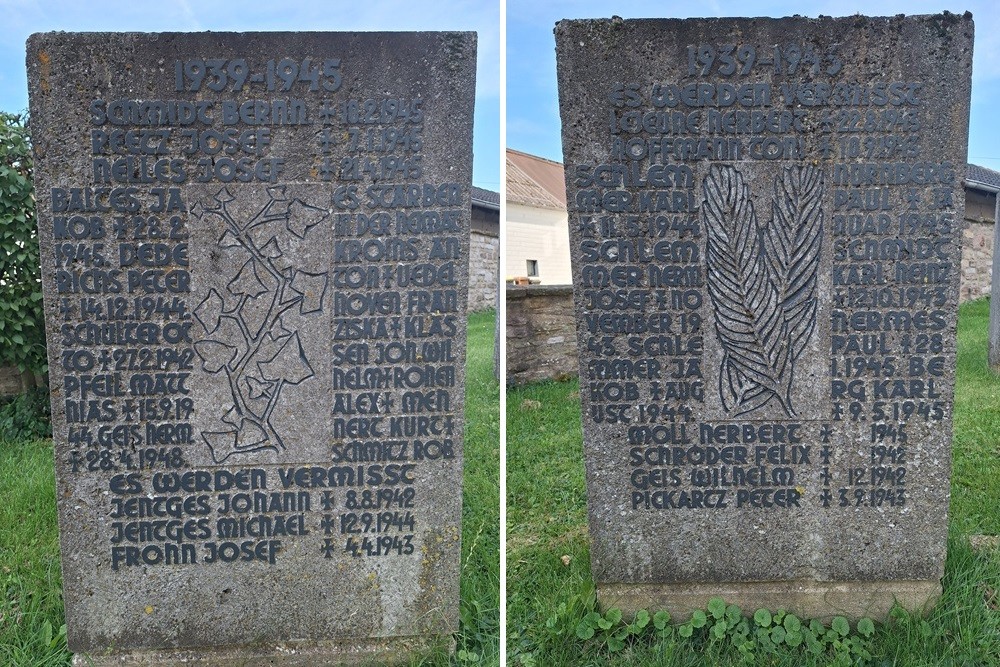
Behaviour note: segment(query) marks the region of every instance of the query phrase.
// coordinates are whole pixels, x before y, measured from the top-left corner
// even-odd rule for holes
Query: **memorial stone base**
[[[181,665],[195,667],[247,667],[253,665],[264,665],[278,667],[330,667],[346,665],[407,665],[409,657],[441,649],[449,653],[454,651],[454,641],[442,638],[420,638],[396,638],[380,641],[363,639],[352,642],[318,642],[298,643],[290,642],[268,647],[209,648],[178,651],[132,652],[104,656],[96,654],[74,656],[73,667],[171,667]]]
[[[842,582],[786,581],[778,582],[687,584],[598,584],[597,593],[602,608],[620,608],[627,619],[640,609],[668,611],[675,622],[685,622],[696,609],[704,610],[712,598],[720,597],[730,604],[738,605],[746,615],[762,608],[771,610],[784,609],[802,618],[815,618],[827,623],[835,616],[843,616],[853,621],[865,617],[883,621],[896,604],[913,613],[925,613],[932,608],[942,593],[940,581],[898,581]]]

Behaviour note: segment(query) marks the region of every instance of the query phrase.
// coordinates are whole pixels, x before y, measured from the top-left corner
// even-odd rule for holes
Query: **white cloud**
[[[182,15],[188,22],[189,26],[188,30],[197,31],[203,30],[199,21],[195,13],[192,9],[188,0],[174,0],[181,10]]]

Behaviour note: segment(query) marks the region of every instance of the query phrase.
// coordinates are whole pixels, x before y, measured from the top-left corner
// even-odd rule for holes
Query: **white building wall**
[[[563,211],[523,206],[508,201],[506,209],[506,278],[527,276],[527,260],[533,259],[538,262],[538,278],[543,285],[567,285],[572,283],[571,266],[567,220],[567,213]]]

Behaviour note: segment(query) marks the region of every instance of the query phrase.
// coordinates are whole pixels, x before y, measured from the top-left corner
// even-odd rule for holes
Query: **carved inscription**
[[[954,343],[948,328],[953,326],[962,166],[938,145],[940,102],[913,68],[887,68],[882,75],[858,75],[855,51],[819,32],[802,41],[774,44],[733,27],[742,42],[680,42],[664,36],[662,60],[616,54],[616,68],[601,69],[602,22],[569,21],[559,25],[564,140],[581,364],[581,380],[590,482],[616,487],[590,490],[600,525],[616,521],[623,506],[649,531],[684,525],[683,520],[641,518],[647,514],[718,512],[742,508],[799,517],[884,509],[903,511],[928,478],[925,467],[913,468],[916,450],[949,419]],[[648,43],[662,26],[654,21],[627,22],[606,28]],[[643,563],[607,563],[606,571],[642,570]],[[626,551],[609,542],[599,551],[627,559]]]
[[[423,99],[334,99],[342,79],[340,58],[254,61],[242,58],[176,61],[175,89],[180,92],[294,91],[303,98],[252,100],[94,100],[90,105],[93,185],[52,189],[57,289],[62,296],[64,384],[71,472],[111,474],[112,568],[280,559],[282,539],[322,531],[320,554],[329,559],[337,549],[358,557],[414,554],[419,466],[454,456],[455,339],[460,329],[459,279],[466,260],[461,239],[466,194],[458,183],[433,183],[422,180]],[[340,466],[308,473],[217,468],[215,474],[186,472],[191,449],[204,445],[217,465],[236,455],[295,448],[273,417],[286,388],[316,385],[314,362],[305,350],[296,325],[302,317],[327,318],[333,342],[330,450],[330,458]],[[273,153],[283,127],[301,125],[315,133],[313,172],[322,180],[344,184],[310,191],[310,197],[292,196],[280,182],[294,156]],[[229,269],[220,289],[212,287],[193,297],[187,231],[193,223],[219,229],[210,253],[223,256]],[[195,430],[190,419],[199,406],[187,382],[197,369],[225,384],[230,399],[217,409],[212,429]],[[333,229],[327,271],[302,267],[295,255],[322,225]],[[249,208],[237,202],[240,184],[265,183],[262,204]],[[330,491],[315,498],[299,487],[356,487],[334,501]],[[219,183],[193,202],[188,183]],[[154,502],[129,497],[154,493]],[[151,481],[134,471],[154,471]]]
[[[330,581],[338,597],[334,625],[348,618],[343,601],[383,587],[399,609],[336,632],[352,636],[415,635],[439,624],[457,576],[457,559],[440,552],[457,548],[460,495],[441,492],[461,475],[462,397],[470,199],[467,160],[446,158],[443,130],[470,100],[443,107],[434,90],[456,91],[448,82],[413,83],[379,35],[395,84],[368,85],[369,66],[351,40],[312,35],[308,49],[263,36],[277,51],[250,49],[238,38],[221,36],[214,52],[173,50],[172,57],[130,60],[110,85],[67,86],[78,126],[56,139],[74,166],[38,195],[50,215],[46,285],[57,411],[56,437],[62,488],[85,489],[87,508],[73,507],[73,525],[85,526],[93,549],[78,550],[87,571],[110,570],[130,591],[156,580],[203,582],[208,568],[246,596],[265,568],[279,582],[301,571],[304,579]],[[331,637],[327,616],[308,605],[273,630],[261,628],[229,642]],[[93,603],[73,589],[67,595],[70,614]],[[82,52],[102,59],[101,47],[82,36]],[[402,613],[419,599],[436,613]],[[90,636],[91,625],[76,623],[77,636]],[[419,36],[430,49],[437,37]],[[430,561],[440,573],[423,572]]]

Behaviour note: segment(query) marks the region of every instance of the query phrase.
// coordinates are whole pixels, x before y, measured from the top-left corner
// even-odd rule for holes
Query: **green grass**
[[[955,401],[951,519],[953,524],[964,533],[1000,535],[1000,380],[987,367],[987,352],[989,309],[989,299],[981,299],[963,305],[960,310]]]
[[[22,666],[65,665],[70,658],[59,632],[63,619],[52,450],[50,439],[15,442],[0,442],[0,664]]]
[[[54,482],[52,445],[50,440],[0,441],[0,667],[37,667],[69,665],[70,657],[59,629],[64,625]],[[461,664],[499,665],[499,384],[492,375],[494,315],[492,311],[470,315],[466,375],[466,423],[464,459],[463,528],[461,587],[461,626],[457,638],[457,657],[450,657],[446,647],[430,655],[415,657],[413,665],[445,665],[457,661]]]
[[[500,513],[499,509],[500,445],[499,382],[493,377],[493,354],[494,312],[473,313],[469,319],[466,382],[463,512],[463,543],[461,585],[461,609],[462,625],[458,640],[459,656],[463,650],[467,652],[464,662],[486,665],[499,665],[500,595],[499,557],[500,551]]]
[[[630,666],[717,666],[742,664],[732,645],[696,637],[659,642],[643,639],[613,653],[599,639],[581,640],[573,630],[595,604],[589,557],[578,382],[541,383],[507,391],[507,664],[551,667],[587,665]],[[943,596],[926,620],[901,614],[879,627],[868,645],[873,659],[860,663],[877,667],[979,667],[1000,664],[1000,550],[974,555],[967,543],[968,534],[1000,534],[1000,381],[986,368],[986,344],[989,303],[983,299],[960,307],[954,431],[954,459],[950,529]],[[795,649],[758,657],[752,665],[824,667],[835,663],[830,655],[814,657]]]

